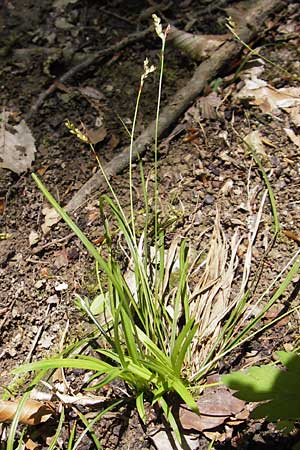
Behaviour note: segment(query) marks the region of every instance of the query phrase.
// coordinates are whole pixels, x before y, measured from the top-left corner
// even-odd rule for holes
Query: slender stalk
[[[133,188],[132,170],[133,154],[133,148],[135,131],[140,101],[141,96],[144,83],[144,78],[142,75],[140,82],[135,108],[133,122],[131,131],[130,136],[129,161],[129,180],[130,202],[130,215],[133,238],[136,245],[135,217],[134,211]]]
[[[154,225],[155,247],[155,284],[155,298],[157,302],[158,300],[159,287],[158,285],[159,275],[158,264],[159,250],[158,248],[159,244],[158,215],[158,149],[158,141],[159,121],[161,102],[162,91],[162,87],[164,68],[164,59],[166,38],[169,31],[169,25],[163,33],[159,19],[157,22],[157,16],[153,15],[155,26],[156,31],[158,35],[162,41],[161,56],[160,61],[160,69],[158,89],[157,103],[156,112],[155,127],[154,146]]]

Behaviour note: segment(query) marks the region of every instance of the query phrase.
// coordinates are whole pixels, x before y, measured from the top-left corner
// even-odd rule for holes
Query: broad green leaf
[[[254,419],[262,418],[266,417],[269,421],[286,420],[299,420],[300,416],[300,393],[295,393],[297,394],[292,394],[288,397],[282,396],[277,399],[274,399],[266,403],[257,406],[251,415]]]
[[[237,372],[223,376],[222,381],[230,388],[237,391],[236,396],[243,400],[256,402],[270,399],[270,393],[280,373],[280,369],[273,366],[266,366],[268,365],[259,367],[254,366],[244,372]]]
[[[297,353],[293,352],[290,352],[278,351],[277,354],[281,363],[288,369],[292,371],[294,374],[298,374],[300,377],[300,357]]]
[[[288,352],[278,352],[280,360],[288,368],[283,370],[273,366],[269,366],[253,367],[245,372],[239,372],[223,376],[222,379],[227,386],[237,391],[236,396],[244,400],[255,402],[269,400],[268,402],[257,406],[251,415],[255,418],[267,417],[270,421],[283,420],[300,420],[300,392],[299,387],[300,365],[300,358],[296,353]]]

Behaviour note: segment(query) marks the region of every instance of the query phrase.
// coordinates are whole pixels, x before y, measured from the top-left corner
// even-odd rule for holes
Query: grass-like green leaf
[[[99,374],[106,373],[114,369],[114,367],[105,362],[96,359],[92,357],[85,357],[81,356],[77,358],[68,358],[60,359],[56,358],[34,362],[32,363],[24,364],[14,369],[13,372],[17,374],[30,371],[39,370],[46,370],[60,368],[73,368],[91,370],[97,371]]]
[[[144,424],[146,423],[146,414],[144,404],[144,393],[142,392],[138,394],[136,398],[136,405],[138,413],[140,417]]]
[[[177,338],[175,343],[171,357],[172,364],[175,372],[178,376],[180,376],[185,358],[187,352],[190,346],[194,336],[197,330],[198,324],[195,324],[194,319],[190,319],[185,325],[182,329]]]
[[[65,411],[63,406],[61,412],[59,422],[56,429],[55,434],[52,439],[50,444],[48,448],[48,450],[53,450],[56,448],[60,434],[61,433],[64,422],[65,416]]]

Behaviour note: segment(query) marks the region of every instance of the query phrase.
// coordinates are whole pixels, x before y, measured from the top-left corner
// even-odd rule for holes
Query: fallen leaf
[[[7,169],[19,174],[26,171],[30,168],[33,161],[36,150],[35,144],[35,140],[29,128],[23,119],[19,124],[14,126],[8,125],[7,120],[9,113],[3,112],[0,116],[0,123],[1,127],[0,132],[0,167]]]
[[[30,438],[29,438],[25,441],[24,445],[25,443],[25,448],[28,450],[36,450],[42,447],[41,446],[39,443],[38,443],[34,441]]]
[[[103,93],[94,87],[86,86],[87,87],[82,87],[78,88],[81,94],[95,100],[103,100],[105,97]]]
[[[42,230],[44,234],[47,234],[52,226],[56,224],[60,221],[60,217],[58,213],[56,212],[54,208],[44,207],[46,208],[43,208],[42,212],[45,216],[45,219],[43,224],[42,225]]]
[[[55,412],[54,405],[50,403],[39,402],[35,400],[27,400],[23,406],[19,420],[20,423],[28,425],[34,425],[42,423],[47,421],[53,414]],[[19,405],[19,400],[12,401],[8,401],[0,400],[0,422],[11,422],[13,419]]]
[[[200,98],[199,102],[199,106],[201,110],[202,116],[202,118],[210,119],[214,119],[218,118],[218,108],[221,104],[222,100],[221,99],[217,94],[216,92],[211,92],[208,96]]]
[[[105,138],[107,134],[107,132],[105,127],[100,127],[102,128],[94,129],[87,129],[85,130],[88,137],[90,143],[94,145],[98,144],[96,143],[102,142]]]
[[[0,200],[0,214],[2,215],[4,213],[6,204],[5,202],[5,198],[1,197]]]
[[[233,391],[231,391],[225,387],[219,386],[220,387],[206,389],[204,393],[197,402],[200,413],[199,415],[190,410],[187,406],[181,406],[179,409],[179,419],[181,424],[184,429],[189,430],[193,429],[203,432],[201,431],[212,429],[226,422],[230,418],[244,409],[245,402],[238,399],[233,395]]]
[[[100,213],[99,212],[99,206],[95,206],[91,205],[86,207],[87,213],[87,217],[88,221],[87,225],[90,226],[94,221],[99,220]]]
[[[63,394],[59,392],[56,393],[57,397],[64,403],[68,405],[84,406],[87,407],[87,406],[91,407],[91,406],[95,407],[96,405],[100,405],[107,401],[107,397],[105,396],[98,396],[91,394],[84,395],[79,393],[76,395],[71,395]]]
[[[266,153],[262,138],[260,132],[256,130],[251,132],[244,138],[244,140],[248,145],[254,149],[256,153],[260,156],[267,157]]]
[[[44,278],[49,278],[50,274],[49,276],[49,269],[46,267],[42,267],[40,270],[40,276]]]
[[[163,428],[158,430],[152,430],[149,434],[155,445],[158,450],[185,450],[183,449],[195,450],[199,448],[199,435],[183,434],[182,437],[183,441],[185,441],[188,446],[184,445],[184,447],[180,446],[176,440],[174,433],[169,430]]]
[[[44,166],[43,166],[36,170],[38,171],[36,171],[41,177],[45,174],[49,167],[48,165]]]
[[[69,262],[68,253],[66,249],[65,248],[55,252],[55,259],[54,264],[57,269],[59,269],[64,266],[67,266]]]
[[[29,243],[30,247],[31,247],[36,244],[39,240],[39,234],[34,230],[32,230],[29,235]]]
[[[300,105],[300,87],[290,87],[277,89],[271,86],[265,81],[258,78],[252,73],[250,73],[251,78],[246,78],[244,81],[245,85],[236,95],[237,98],[243,98],[252,99],[250,103],[259,106],[262,112],[278,114],[280,109],[293,107],[299,105]]]
[[[284,128],[284,130],[289,138],[296,146],[300,148],[300,136],[295,134],[295,133],[292,129]]]
[[[107,145],[108,145],[109,150],[111,150],[111,151],[115,149],[119,144],[120,143],[120,139],[117,135],[113,134],[112,134]]]
[[[297,105],[297,106],[290,108],[286,110],[290,115],[291,120],[296,127],[300,127],[300,105]]]
[[[282,230],[283,234],[290,239],[294,240],[295,242],[300,243],[300,233],[294,233],[288,230]]]

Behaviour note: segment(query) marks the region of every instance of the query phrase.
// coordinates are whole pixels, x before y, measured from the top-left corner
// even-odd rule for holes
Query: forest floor
[[[87,146],[73,136],[65,126],[65,120],[90,128],[98,127],[97,155],[106,164],[130,142],[122,122],[131,125],[144,60],[147,56],[151,63],[159,66],[160,39],[151,31],[143,38],[91,65],[57,88],[26,121],[35,139],[36,153],[31,169],[19,175],[5,168],[0,168],[0,380],[1,391],[12,382],[11,370],[26,361],[36,360],[59,352],[62,336],[67,333],[67,343],[91,331],[91,325],[76,307],[74,301],[76,293],[91,298],[98,294],[94,263],[81,243],[62,221],[43,233],[46,202],[29,174],[32,170],[40,176],[51,193],[65,206],[97,169],[97,162]],[[265,260],[257,295],[270,285],[296,252],[300,239],[300,142],[298,134],[300,126],[300,93],[287,95],[298,97],[298,103],[283,108],[270,93],[269,102],[243,97],[246,68],[255,80],[265,80],[277,95],[280,88],[299,88],[300,15],[298,2],[288,1],[280,14],[271,18],[263,35],[254,45],[274,66],[253,55],[245,66],[246,51],[215,79],[159,143],[159,190],[161,214],[169,220],[171,234],[183,234],[198,249],[208,244],[218,209],[222,226],[230,237],[238,227],[246,235],[250,216],[257,214],[265,186],[260,171],[240,139],[251,135],[259,147],[259,155],[273,189],[282,232]],[[130,34],[144,29],[151,24],[150,1],[106,1],[2,0],[0,4],[1,74],[1,105],[16,123],[27,115],[40,94],[74,65],[100,49],[116,43]],[[157,13],[163,21],[194,33],[221,34],[225,32],[226,6],[234,6],[234,2],[185,0],[161,3]],[[269,329],[218,368],[220,372],[272,361],[276,350],[293,350],[299,343],[299,318],[296,312]],[[289,449],[299,440],[299,435],[282,436],[270,423],[246,420],[226,434],[224,427],[219,429],[220,440],[215,442],[214,448],[267,449]],[[153,442],[139,421],[135,410],[129,408],[104,418],[96,429],[104,449],[140,449],[155,448]],[[197,63],[167,43],[162,98],[163,106],[190,79]],[[104,233],[99,213],[99,192],[95,192],[73,215],[90,240],[97,243]],[[158,72],[146,80],[138,118],[137,135],[141,133],[155,116]],[[258,267],[272,239],[273,214],[267,197],[263,210],[261,227],[253,249],[253,268]],[[298,304],[300,280],[297,275],[287,293],[274,307],[267,320],[271,320],[281,312]],[[128,169],[112,178],[112,184],[125,210],[129,207],[129,188]],[[142,214],[142,191],[138,166],[134,166],[134,179],[137,215]],[[153,178],[153,153],[149,149],[142,158],[146,177]],[[60,446],[65,448],[74,418],[70,412]],[[209,440],[199,433],[196,449],[207,449]],[[80,443],[80,449],[94,448],[88,434]],[[47,446],[40,433],[40,448]],[[175,127],[177,132],[169,139]]]

